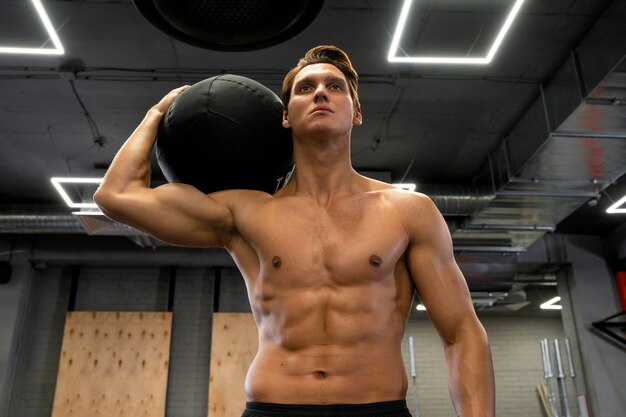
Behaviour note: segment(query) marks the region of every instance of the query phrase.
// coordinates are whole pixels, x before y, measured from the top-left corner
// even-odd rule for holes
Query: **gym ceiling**
[[[360,96],[365,122],[352,133],[352,161],[357,170],[391,182],[413,183],[435,200],[449,224],[458,256],[471,285],[488,290],[510,287],[513,276],[531,272],[515,259],[548,232],[609,236],[623,230],[626,214],[606,214],[606,209],[626,193],[626,0],[525,0],[490,64],[398,63],[387,59],[404,0],[328,0],[321,2],[269,2],[271,8],[310,3],[322,4],[301,26],[268,42],[257,42],[259,34],[231,30],[250,9],[244,1],[204,2],[219,4],[204,18],[223,23],[204,40],[162,25],[149,1],[123,0],[49,0],[42,3],[66,53],[59,55],[0,54],[0,232],[16,234],[120,234],[118,227],[97,216],[74,217],[50,182],[51,177],[102,177],[113,156],[151,105],[172,88],[223,73],[239,74],[257,80],[278,93],[283,76],[312,45],[334,44],[347,51],[360,75]],[[486,57],[516,0],[413,0],[394,57],[443,56],[474,58]],[[0,46],[23,46],[49,50],[55,47],[29,0],[4,0],[0,17]],[[89,202],[91,189],[78,187],[75,198]],[[143,236],[128,236],[141,244],[156,244]],[[163,181],[155,164],[154,184]],[[492,277],[481,287],[485,273]]]

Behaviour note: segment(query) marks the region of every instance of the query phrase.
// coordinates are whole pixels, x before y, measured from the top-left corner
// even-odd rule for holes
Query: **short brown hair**
[[[351,62],[348,56],[343,50],[331,45],[323,45],[312,48],[308,51],[304,57],[300,59],[296,67],[292,68],[287,74],[283,80],[281,96],[283,107],[286,110],[291,96],[291,91],[296,75],[305,67],[309,65],[324,63],[334,65],[343,73],[347,80],[351,97],[354,103],[354,108],[360,108],[358,96],[358,75]]]

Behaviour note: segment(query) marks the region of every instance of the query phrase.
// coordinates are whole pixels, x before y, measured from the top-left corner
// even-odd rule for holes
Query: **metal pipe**
[[[546,191],[520,191],[512,190],[510,191],[500,191],[496,192],[496,196],[508,196],[531,197],[539,197],[572,198],[593,198],[597,197],[598,193],[592,192],[568,192]]]
[[[556,400],[555,391],[553,385],[553,381],[554,375],[552,369],[548,340],[544,339],[540,341],[544,372],[544,378],[546,381],[546,385],[548,393],[549,417],[559,417],[558,409],[556,404]]]
[[[491,224],[487,224],[484,223],[480,224],[472,224],[467,227],[467,230],[492,230],[515,231],[540,231],[553,232],[556,230],[556,226],[552,225],[523,225]]]
[[[528,250],[524,247],[495,246],[482,246],[474,245],[470,246],[458,245],[454,245],[454,252],[484,252],[489,253],[493,252],[498,253],[522,253]]]
[[[418,397],[417,382],[416,380],[417,376],[415,360],[414,347],[414,340],[412,336],[410,336],[409,339],[410,366],[410,373],[413,381],[415,404],[415,409],[414,416],[419,417],[419,404]]]
[[[553,340],[554,345],[557,367],[557,379],[560,392],[561,405],[561,409],[565,417],[572,417],[569,405],[565,376],[562,363],[559,342],[557,338]]]
[[[416,368],[414,354],[414,340],[412,336],[409,339],[410,360],[410,370],[411,376],[412,378],[416,378],[417,374],[416,373]]]
[[[83,234],[85,233],[75,216],[63,214],[49,214],[43,215],[39,214],[35,215],[27,214],[0,214],[0,233],[5,234],[38,234],[43,233],[47,234],[54,233],[78,233]]]
[[[545,345],[545,339],[541,340],[541,349],[543,365],[544,373],[544,379],[547,379],[552,377],[552,373],[548,356]]]
[[[568,137],[577,138],[583,138],[606,139],[625,139],[626,135],[621,133],[604,133],[581,131],[559,131],[551,133],[551,136],[557,137],[561,137],[570,138]]]
[[[580,391],[577,381],[576,376],[575,366],[571,349],[569,338],[565,338],[565,343],[567,359],[569,363],[569,373],[571,378],[573,382],[574,389],[578,398],[576,402],[578,411],[578,417],[588,417],[587,407],[586,402],[586,397],[585,393]]]
[[[570,342],[568,338],[566,338],[565,341],[566,353],[569,364],[569,370],[570,376],[573,380],[576,376],[575,369],[572,355],[570,346]]]
[[[485,208],[494,198],[494,194],[483,192],[474,186],[455,185],[447,184],[419,184],[416,191],[428,195],[433,201],[442,214],[450,216],[471,216]]]
[[[561,178],[547,178],[539,177],[527,178],[519,177],[515,177],[510,179],[510,183],[534,184],[541,183],[547,183],[570,184],[580,185],[591,184],[605,184],[609,185],[614,183],[614,181],[606,180],[601,180],[585,178],[571,178],[567,179]]]

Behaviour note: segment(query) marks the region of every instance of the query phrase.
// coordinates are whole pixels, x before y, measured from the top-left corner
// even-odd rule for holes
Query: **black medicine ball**
[[[159,165],[168,181],[190,184],[206,193],[228,189],[253,189],[273,193],[293,166],[293,149],[291,131],[282,127],[282,104],[280,98],[265,86],[253,80],[240,76],[227,74],[213,77],[194,84],[177,97],[160,123],[156,148],[156,154]]]

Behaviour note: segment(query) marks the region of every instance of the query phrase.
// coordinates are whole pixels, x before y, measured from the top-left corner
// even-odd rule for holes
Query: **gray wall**
[[[607,250],[599,238],[588,236],[566,236],[564,243],[564,248],[571,265],[566,281],[560,287],[560,292],[567,301],[566,307],[571,311],[566,321],[566,329],[571,327],[576,333],[581,354],[583,367],[587,381],[587,389],[591,399],[590,403],[593,417],[620,417],[626,415],[626,347],[616,343],[593,328],[592,323],[604,319],[621,311],[621,307],[614,274],[605,260]]]
[[[543,338],[564,339],[563,328],[560,317],[552,312],[547,312],[541,317],[478,315],[488,334],[492,352],[496,382],[496,415],[508,417],[544,416],[536,389],[536,385],[544,383],[543,372],[540,350],[540,342]],[[417,394],[419,415],[427,417],[447,417],[455,415],[448,391],[446,366],[441,342],[436,332],[424,313],[420,313],[421,317],[412,319],[407,328],[403,345],[403,353],[409,376],[409,357],[408,336],[414,336],[414,347],[417,370]],[[410,377],[407,400],[411,410],[415,416],[415,391]]]
[[[15,329],[23,322],[24,311],[21,307],[27,298],[31,268],[28,262],[30,251],[28,247],[21,243],[17,237],[0,239],[0,259],[10,261],[12,265],[12,278],[9,283],[0,285],[0,416],[5,415],[8,402],[7,396],[12,385],[6,381],[12,381],[15,368],[11,363],[15,361],[12,354],[17,348],[17,341]]]

